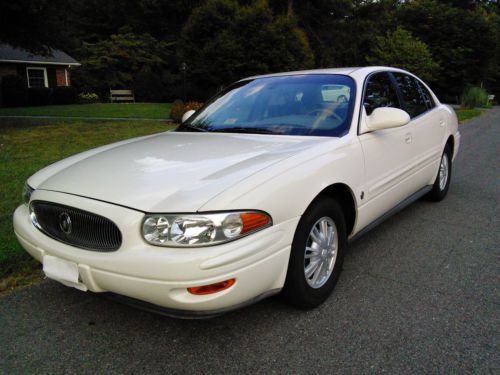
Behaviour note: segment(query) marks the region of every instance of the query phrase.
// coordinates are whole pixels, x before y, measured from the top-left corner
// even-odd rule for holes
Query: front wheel
[[[452,155],[450,147],[447,144],[441,158],[438,174],[434,183],[432,189],[428,194],[428,198],[433,201],[440,201],[444,199],[449,189],[451,179],[452,161],[451,159]]]
[[[331,293],[339,277],[342,267],[345,249],[347,244],[345,219],[341,207],[334,199],[325,197],[317,200],[310,206],[299,222],[292,245],[287,275],[283,293],[288,302],[296,306],[304,308],[313,308],[324,302]]]

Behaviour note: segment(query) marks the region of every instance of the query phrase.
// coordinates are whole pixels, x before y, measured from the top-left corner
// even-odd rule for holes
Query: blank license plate
[[[77,263],[68,261],[54,256],[45,255],[43,258],[43,270],[47,277],[63,282],[67,282],[73,284],[79,284],[79,274],[78,267]]]

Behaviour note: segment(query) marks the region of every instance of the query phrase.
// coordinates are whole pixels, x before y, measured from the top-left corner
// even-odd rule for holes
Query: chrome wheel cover
[[[337,257],[338,249],[338,235],[335,223],[330,217],[322,217],[314,224],[307,239],[304,257],[304,272],[305,278],[309,286],[316,289],[322,287],[329,279],[333,271]]]
[[[448,180],[449,172],[449,167],[448,154],[444,153],[441,160],[439,171],[439,186],[442,192],[445,188]]]

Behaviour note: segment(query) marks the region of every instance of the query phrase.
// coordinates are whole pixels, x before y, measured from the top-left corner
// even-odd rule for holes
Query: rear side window
[[[419,87],[425,103],[426,103],[427,107],[429,110],[435,107],[436,105],[429,91],[421,82],[417,81]]]
[[[392,73],[396,80],[400,90],[402,96],[403,102],[403,109],[408,112],[411,118],[413,118],[427,111],[428,105],[425,100],[421,92],[418,81],[412,77],[408,75],[401,73]]]
[[[398,97],[395,89],[388,74],[384,72],[374,74],[370,77],[366,87],[365,96],[364,94],[363,102],[367,115],[370,115],[374,109],[381,107],[391,107],[400,108]]]

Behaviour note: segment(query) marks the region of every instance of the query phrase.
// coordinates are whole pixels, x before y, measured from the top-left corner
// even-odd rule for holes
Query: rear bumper
[[[299,218],[282,223],[236,241],[217,246],[192,249],[166,248],[148,245],[141,237],[139,229],[144,213],[85,198],[59,193],[44,191],[34,191],[33,199],[48,200],[97,213],[113,220],[123,232],[123,242],[121,248],[114,252],[102,253],[75,248],[48,237],[32,225],[27,206],[19,206],[14,214],[14,229],[19,242],[32,256],[42,262],[46,254],[77,263],[80,278],[78,287],[95,292],[110,292],[163,307],[171,311],[167,315],[201,315],[214,315],[258,299],[280,290],[284,284],[292,239]],[[188,287],[206,285],[226,280],[231,278],[237,279],[233,286],[221,292],[207,295],[193,295],[186,291]]]

